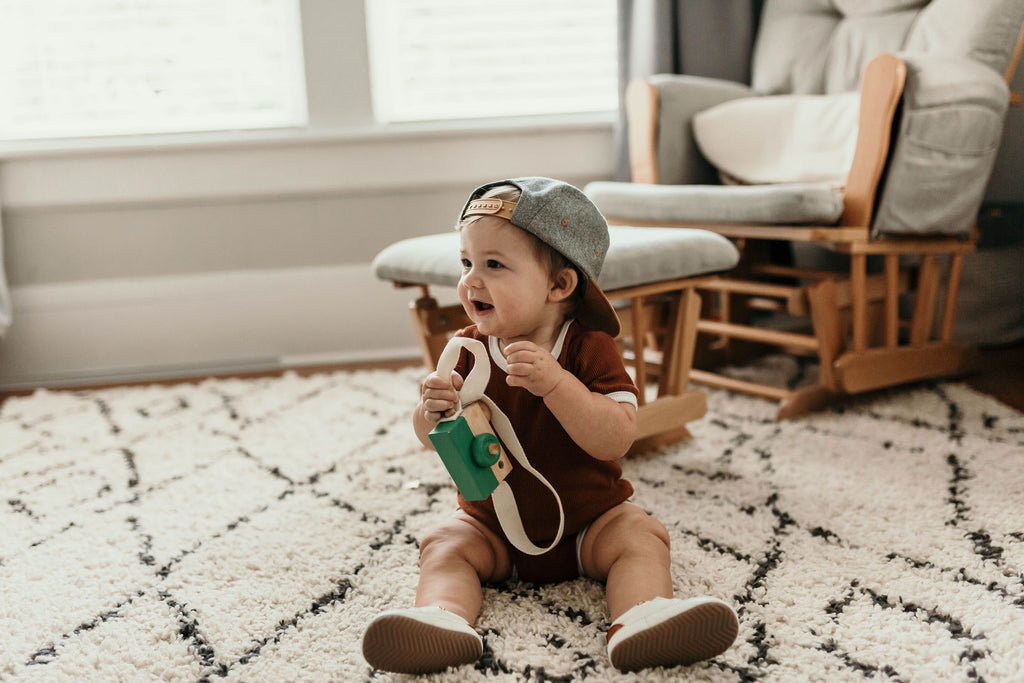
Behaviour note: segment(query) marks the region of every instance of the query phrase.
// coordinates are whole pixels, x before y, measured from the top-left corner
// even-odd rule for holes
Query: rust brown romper
[[[577,535],[603,513],[630,498],[634,490],[617,462],[601,461],[589,455],[572,440],[541,399],[523,388],[506,385],[507,366],[496,339],[479,333],[474,325],[457,332],[457,336],[479,339],[487,348],[491,364],[490,379],[485,393],[509,419],[531,465],[545,476],[559,494],[565,514],[563,538],[559,545],[542,555],[532,556],[522,553],[509,543],[499,524],[490,498],[483,501],[467,501],[459,495],[459,507],[505,540],[517,577],[525,581],[552,582],[578,577]],[[563,328],[553,351],[557,361],[592,391],[635,406],[637,390],[625,368],[613,339],[604,332],[588,330],[571,320]],[[558,510],[549,490],[528,471],[516,466],[513,459],[513,469],[506,480],[513,491],[526,532],[535,545],[546,547],[557,533]],[[472,356],[464,350],[455,369],[464,378],[472,366]]]

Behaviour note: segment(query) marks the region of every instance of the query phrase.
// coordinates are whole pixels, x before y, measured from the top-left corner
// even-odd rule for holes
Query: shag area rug
[[[404,680],[371,670],[361,656],[361,637],[368,620],[380,610],[413,604],[418,542],[427,529],[454,511],[454,489],[436,454],[421,449],[408,422],[422,370],[413,368],[68,392],[42,391],[0,404],[0,679],[74,681],[148,680],[331,681]],[[558,585],[513,584],[487,589],[479,627],[486,649],[480,663],[427,678],[440,681],[693,680],[697,681],[1024,680],[1024,416],[960,384],[935,383],[874,395],[799,421],[775,423],[773,403],[712,390],[708,417],[691,424],[693,440],[624,462],[639,503],[665,523],[672,535],[676,595],[710,594],[734,603],[740,616],[740,638],[723,656],[692,667],[621,675],[608,664],[604,642],[608,619],[601,586],[585,578]]]

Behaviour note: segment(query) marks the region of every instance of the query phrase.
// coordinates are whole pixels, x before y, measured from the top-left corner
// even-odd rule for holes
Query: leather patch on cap
[[[463,217],[474,215],[492,215],[507,219],[510,219],[517,203],[496,198],[484,198],[470,201],[467,206],[463,214]]]

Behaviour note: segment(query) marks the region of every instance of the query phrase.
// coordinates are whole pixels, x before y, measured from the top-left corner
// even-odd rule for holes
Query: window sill
[[[607,128],[614,124],[615,112],[595,112],[591,113],[393,123],[343,127],[311,128],[283,128],[252,130],[219,131],[29,140],[0,141],[0,162],[31,158],[126,154],[150,152],[245,148],[268,146],[351,143],[401,139],[410,140],[439,136],[454,137],[479,134],[486,132],[500,135],[520,132],[562,130],[590,130]]]
[[[545,175],[557,177],[608,177],[612,172],[612,114],[604,114],[422,123],[325,130],[296,130],[252,131],[36,142],[0,146],[0,192],[5,210],[29,210],[75,206],[108,206],[160,202],[211,201],[255,197],[274,197],[467,184],[498,177]]]

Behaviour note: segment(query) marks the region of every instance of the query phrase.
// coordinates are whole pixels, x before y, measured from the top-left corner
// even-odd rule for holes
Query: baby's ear
[[[572,295],[576,288],[579,281],[579,277],[577,271],[573,268],[567,267],[561,269],[556,275],[552,283],[551,289],[549,293],[549,299],[555,303],[564,301]]]

